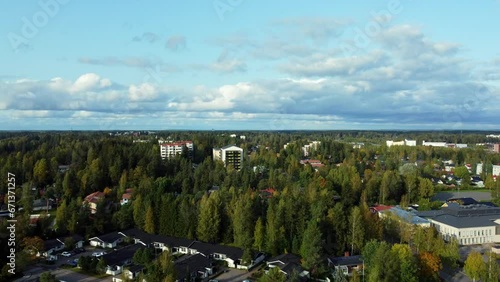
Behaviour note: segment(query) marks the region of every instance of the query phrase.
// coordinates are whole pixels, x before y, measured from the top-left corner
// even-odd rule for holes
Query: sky
[[[500,130],[500,0],[475,2],[462,0],[423,1],[405,0],[361,1],[271,1],[251,0],[159,1],[137,0],[106,1],[100,0],[62,0],[12,1],[2,0],[0,4],[0,130],[289,130],[294,129],[327,130],[361,129],[368,130]]]

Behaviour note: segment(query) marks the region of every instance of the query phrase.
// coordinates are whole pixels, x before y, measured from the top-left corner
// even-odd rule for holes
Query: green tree
[[[364,232],[363,218],[359,207],[355,206],[351,211],[351,214],[349,218],[348,231],[349,240],[351,247],[351,254],[353,254],[355,250],[360,251],[364,244]]]
[[[99,274],[104,274],[106,272],[107,264],[104,259],[105,258],[100,258],[97,263],[95,271]]]
[[[424,178],[419,178],[419,196],[424,199],[428,199],[432,197],[434,193],[434,187],[431,180]]]
[[[68,218],[70,215],[67,208],[66,200],[63,200],[62,204],[57,208],[56,214],[55,225],[55,229],[61,234],[66,233],[67,229]]]
[[[33,171],[33,176],[35,181],[38,185],[39,186],[44,187],[47,183],[48,185],[50,170],[49,165],[46,159],[42,158],[43,159],[38,160],[35,165]]]
[[[52,272],[46,271],[41,274],[39,280],[41,282],[56,282],[60,281],[56,278],[56,276],[51,273]]]
[[[397,256],[400,264],[400,277],[397,281],[414,282],[418,282],[418,267],[416,259],[413,255],[412,251],[408,245],[400,244],[394,244],[391,249],[391,254]]]
[[[281,271],[278,267],[274,267],[269,269],[268,273],[263,275],[258,281],[261,282],[285,282],[287,279],[285,274],[281,272]]]
[[[219,192],[214,192],[209,196],[205,196],[201,199],[197,233],[200,240],[207,242],[215,243],[219,241],[220,235],[221,213],[220,208],[221,204],[221,200],[219,196]]]
[[[316,267],[321,263],[323,242],[322,241],[322,235],[317,223],[315,220],[311,220],[308,225],[307,229],[305,231],[300,249],[300,253],[303,259],[302,264],[306,269],[311,269],[316,266]]]
[[[486,264],[486,268],[487,274],[481,279],[485,282],[494,282],[499,281],[500,271],[500,267],[497,262],[496,255],[490,251],[485,254],[488,259]]]
[[[154,213],[152,205],[148,205],[148,206],[145,217],[144,231],[151,234],[155,234],[155,220]]]
[[[481,254],[480,253],[476,251],[472,251],[468,256],[465,262],[464,269],[465,272],[474,282],[486,276],[487,270],[486,265]]]
[[[255,225],[254,234],[254,248],[258,250],[259,252],[262,251],[265,245],[265,228],[262,222],[262,218],[260,217],[259,216]]]

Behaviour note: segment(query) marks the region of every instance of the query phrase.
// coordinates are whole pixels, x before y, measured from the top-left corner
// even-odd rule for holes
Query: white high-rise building
[[[176,156],[182,154],[182,153],[185,147],[186,148],[189,155],[192,155],[193,149],[193,142],[191,141],[180,141],[176,142],[169,142],[160,144],[160,154],[162,158],[162,159],[175,157]]]
[[[238,147],[234,145],[230,145],[220,148],[213,148],[213,159],[214,161],[219,160],[223,161],[226,167],[231,164],[236,170],[242,169],[241,168],[243,161],[243,149]]]

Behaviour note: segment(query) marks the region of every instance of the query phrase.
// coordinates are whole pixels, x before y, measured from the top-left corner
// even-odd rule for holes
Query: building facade
[[[213,148],[213,160],[215,161],[219,160],[223,162],[224,163],[226,167],[230,164],[235,170],[240,170],[243,162],[243,149],[238,147],[234,145],[230,145],[220,148]]]
[[[160,144],[160,154],[162,159],[166,159],[173,158],[181,154],[186,149],[189,155],[192,156],[193,150],[193,142],[191,141],[179,141],[177,142],[172,142],[164,143]]]
[[[469,245],[500,242],[500,208],[488,206],[480,204],[462,205],[455,203],[447,203],[441,210],[417,212],[419,216],[425,218],[430,221],[432,226],[442,235],[444,239],[448,241],[455,238],[460,245]]]
[[[500,165],[493,165],[492,168],[492,175],[496,176],[500,175]]]

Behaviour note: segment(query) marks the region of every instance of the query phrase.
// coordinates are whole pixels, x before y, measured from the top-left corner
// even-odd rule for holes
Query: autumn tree
[[[262,218],[260,217],[259,216],[255,225],[253,239],[254,237],[254,245],[253,243],[254,248],[258,250],[259,252],[262,251],[265,245],[265,230],[264,226],[262,222]]]
[[[424,251],[419,254],[420,274],[421,277],[425,278],[430,281],[438,281],[439,278],[438,273],[440,269],[441,271],[442,265],[439,256],[435,255],[434,254],[430,252]]]
[[[257,281],[262,282],[285,282],[287,279],[285,274],[281,272],[281,271],[278,267],[274,267],[269,269],[268,273],[265,274]]]
[[[215,243],[219,241],[221,218],[222,217],[220,208],[221,204],[221,200],[218,192],[214,192],[209,196],[205,196],[201,199],[200,204],[200,208],[198,224],[197,233],[200,240],[207,242]]]

